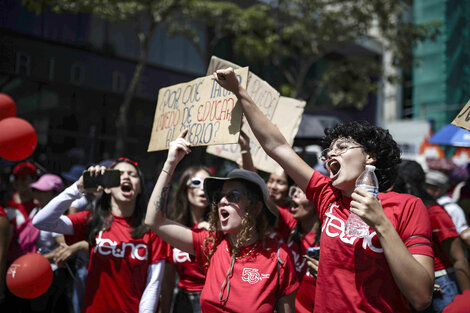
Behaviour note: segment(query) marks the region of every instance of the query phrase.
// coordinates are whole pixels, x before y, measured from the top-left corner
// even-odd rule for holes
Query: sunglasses
[[[305,194],[300,187],[296,186],[291,186],[288,194],[290,198],[294,198],[294,196],[298,197],[300,199],[306,198],[306,196]]]
[[[220,191],[219,191],[214,194],[213,200],[214,204],[218,204],[221,200],[221,199],[225,197],[226,200],[231,203],[236,203],[240,202],[241,196],[242,198],[242,194],[240,191],[236,190],[231,190],[231,191],[224,193]]]
[[[203,186],[203,184],[204,180],[200,178],[195,177],[190,179],[187,182],[187,186],[194,188],[198,188]]]

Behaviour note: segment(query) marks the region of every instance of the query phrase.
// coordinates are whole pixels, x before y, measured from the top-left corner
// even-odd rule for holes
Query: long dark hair
[[[425,173],[423,169],[419,163],[415,161],[411,160],[403,160],[400,165],[398,171],[398,176],[394,186],[393,190],[400,193],[405,193],[413,195],[420,198],[427,207],[432,205],[437,204],[436,200],[426,191],[425,186]]]
[[[169,219],[173,220],[188,227],[194,226],[192,224],[190,210],[190,204],[187,195],[188,187],[187,183],[189,179],[193,178],[196,174],[198,172],[202,170],[207,172],[210,176],[211,173],[208,167],[202,166],[190,166],[184,171],[179,180],[178,184],[178,188],[174,196],[171,201],[167,215]],[[205,213],[205,220],[207,220],[210,208],[208,204]]]
[[[99,232],[103,230],[107,230],[110,228],[113,221],[113,216],[111,213],[111,195],[104,192],[103,191],[97,200],[96,204],[92,210],[89,221],[89,226],[87,232],[87,238],[90,245],[92,246],[96,245],[96,238]],[[141,188],[141,192],[136,199],[135,208],[131,217],[131,229],[130,233],[133,239],[142,237],[149,229],[144,223],[146,212],[147,201],[146,197],[144,176],[138,167],[137,163],[127,159],[121,158],[110,166],[110,168],[114,168],[118,164],[124,162],[130,164],[136,168],[140,180]]]

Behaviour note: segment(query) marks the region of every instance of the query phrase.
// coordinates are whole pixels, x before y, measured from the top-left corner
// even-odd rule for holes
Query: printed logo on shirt
[[[352,245],[357,240],[363,240],[362,245],[363,249],[367,251],[367,247],[372,251],[376,253],[383,253],[383,248],[375,247],[372,242],[373,238],[377,235],[376,232],[372,232],[367,236],[363,238],[358,238],[354,236],[349,236],[344,233],[346,222],[337,217],[333,213],[333,208],[339,208],[339,205],[331,203],[329,209],[325,214],[326,218],[324,223],[322,227],[322,233],[324,233],[329,237],[333,238],[339,236],[339,239],[344,243]]]
[[[98,253],[102,255],[108,255],[112,254],[116,258],[126,258],[126,252],[130,252],[129,254],[132,259],[147,260],[148,256],[148,250],[147,245],[143,244],[136,244],[125,242],[117,242],[107,238],[102,238],[103,231],[100,231],[97,239],[96,240],[96,246],[93,253]]]
[[[262,280],[263,279],[269,278],[270,275],[268,274],[260,274],[258,269],[248,268],[244,268],[243,271],[242,276],[242,280],[247,282],[251,284],[254,284]]]
[[[176,248],[173,248],[173,261],[174,263],[178,263],[191,262],[191,260],[190,255],[186,252],[184,252]]]

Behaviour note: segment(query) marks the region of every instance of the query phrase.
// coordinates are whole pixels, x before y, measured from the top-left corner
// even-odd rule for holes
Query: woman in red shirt
[[[316,273],[318,269],[318,260],[307,256],[307,249],[320,246],[321,225],[316,211],[312,202],[308,200],[304,192],[297,186],[291,186],[289,190],[289,195],[291,199],[291,204],[289,209],[290,213],[280,214],[285,221],[284,225],[295,225],[290,229],[290,233],[287,240],[287,244],[291,249],[293,253],[300,285],[299,289],[297,290],[295,302],[295,311],[298,313],[314,312],[314,303],[316,283]],[[294,221],[290,223],[289,219]]]
[[[278,129],[260,110],[239,82],[232,68],[217,70],[214,74],[214,81],[235,95],[250,127],[265,152],[278,163],[305,193],[318,211],[322,225],[321,248],[314,309],[319,312],[349,312],[353,311],[384,312],[409,312],[408,300],[417,309],[425,309],[431,301],[433,269],[432,264],[432,249],[429,245],[431,230],[430,223],[423,225],[415,223],[427,215],[426,209],[420,200],[415,197],[388,192],[396,177],[396,168],[400,160],[400,151],[397,144],[386,130],[364,122],[346,122],[328,130],[322,144],[326,148],[322,154],[329,177],[324,176],[316,171],[300,158]],[[364,189],[355,187],[355,182],[364,169],[366,164],[375,165],[380,187],[378,198]],[[370,226],[368,236],[361,238],[345,234],[345,223],[351,211],[359,216]]]
[[[254,172],[238,169],[233,170],[224,178],[209,177],[205,179],[204,188],[211,210],[209,216],[209,230],[193,230],[166,218],[162,211],[171,177],[177,165],[186,154],[190,152],[190,145],[184,138],[187,132],[185,129],[175,141],[171,142],[167,158],[150,199],[145,222],[163,239],[171,245],[196,256],[196,260],[206,269],[206,280],[201,296],[201,307],[203,312],[272,312],[276,309],[278,313],[294,312],[295,290],[299,287],[295,271],[293,257],[288,247],[264,236],[267,226],[276,224],[277,212],[266,204],[269,192],[262,178]]]
[[[83,176],[51,201],[34,216],[33,225],[40,229],[65,234],[67,243],[70,244],[87,239],[90,245],[90,258],[82,308],[83,313],[128,312],[156,312],[165,263],[168,252],[168,245],[164,242],[144,224],[146,204],[143,176],[137,163],[127,158],[120,158],[109,167],[120,171],[120,186],[108,188],[99,187],[98,191],[103,191],[92,210],[67,215],[63,215],[69,208],[73,201],[82,197],[84,191],[95,192],[98,190],[85,189],[83,183]],[[104,174],[106,167],[97,165],[89,168],[92,175]]]
[[[174,301],[172,313],[198,313],[201,311],[200,304],[200,295],[204,285],[205,279],[205,274],[203,269],[200,264],[196,261],[194,256],[187,253],[176,248],[172,247],[169,258],[165,268],[164,285],[162,291],[162,312],[169,312],[177,271],[178,275],[178,292]],[[169,218],[193,230],[208,227],[208,220],[209,209],[203,187],[204,179],[210,176],[210,172],[208,168],[203,166],[191,166],[184,171],[179,180],[178,187],[171,200],[167,214]]]
[[[432,227],[432,236],[434,256],[434,260],[435,282],[434,280],[435,291],[433,295],[432,306],[428,311],[441,312],[450,303],[459,292],[459,286],[461,290],[470,289],[470,269],[460,240],[455,226],[451,218],[444,208],[438,204],[434,198],[425,190],[425,173],[420,164],[415,161],[406,160],[401,163],[399,170],[399,175],[394,187],[394,191],[411,194],[422,199],[427,208]]]

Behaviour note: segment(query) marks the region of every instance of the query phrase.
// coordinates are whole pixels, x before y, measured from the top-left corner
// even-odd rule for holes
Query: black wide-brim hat
[[[209,177],[204,180],[204,191],[207,199],[209,203],[213,203],[214,194],[218,191],[222,190],[224,182],[231,180],[243,180],[248,181],[255,184],[259,188],[258,193],[262,195],[262,199],[265,213],[267,215],[268,219],[270,225],[273,226],[277,225],[278,216],[278,212],[277,207],[273,204],[268,203],[269,192],[267,187],[263,179],[255,172],[241,169],[234,169],[225,177]]]

